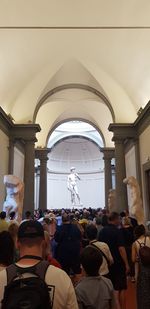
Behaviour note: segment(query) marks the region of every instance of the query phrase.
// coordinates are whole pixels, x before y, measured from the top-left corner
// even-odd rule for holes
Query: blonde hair
[[[131,221],[132,220],[128,217],[123,217],[122,220],[122,224],[126,226],[127,225],[132,226]]]

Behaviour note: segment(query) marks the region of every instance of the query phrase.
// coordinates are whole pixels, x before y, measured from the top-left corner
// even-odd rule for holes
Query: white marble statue
[[[12,175],[5,175],[4,178],[4,183],[6,187],[6,199],[3,205],[3,209],[6,213],[7,218],[9,217],[9,213],[13,211],[15,211],[16,215],[16,219],[19,223],[22,219],[23,200],[24,194],[24,185],[22,181],[16,176]]]
[[[108,199],[108,208],[109,212],[117,211],[116,210],[116,190],[115,189],[111,189],[109,190]]]
[[[124,179],[123,182],[129,186],[131,198],[131,205],[129,211],[130,215],[135,217],[137,220],[139,225],[140,224],[144,224],[144,213],[141,196],[140,188],[138,183],[135,177],[131,176],[129,177]]]
[[[70,170],[70,174],[68,175],[67,186],[68,189],[71,193],[71,200],[72,206],[75,206],[76,204],[75,198],[77,197],[79,204],[80,205],[81,205],[80,198],[78,191],[77,184],[76,185],[76,180],[79,179],[80,181],[80,178],[78,174],[77,175],[75,167],[71,167]]]

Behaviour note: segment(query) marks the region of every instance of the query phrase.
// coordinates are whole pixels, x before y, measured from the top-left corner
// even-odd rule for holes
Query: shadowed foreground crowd
[[[44,212],[36,210],[33,215],[27,210],[24,220],[19,224],[15,219],[15,212],[11,213],[8,221],[5,212],[0,212],[0,308],[7,309],[12,308],[16,309],[21,308],[27,309],[32,308],[37,308],[72,309],[76,308],[101,309],[126,309],[126,301],[125,292],[129,280],[136,285],[137,297],[137,309],[150,309],[150,264],[144,265],[142,264],[139,253],[142,246],[150,247],[150,240],[149,233],[143,225],[138,225],[136,219],[130,217],[127,210],[119,214],[115,212],[110,213],[106,210],[99,209],[95,210],[85,208],[81,210],[76,209],[72,210],[48,210]],[[14,296],[18,288],[17,284],[17,280],[24,280],[28,286],[34,281],[29,275],[33,272],[41,278],[41,284],[45,284],[49,295],[41,297],[39,301],[37,296],[33,306],[26,304],[33,301],[34,297],[28,294],[26,303],[19,307],[17,302],[21,302],[25,294],[17,293],[17,297]],[[49,305],[45,304],[48,298]],[[38,308],[35,303],[38,302]]]

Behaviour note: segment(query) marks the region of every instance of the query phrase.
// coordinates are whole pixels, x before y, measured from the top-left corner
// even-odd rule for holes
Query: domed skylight
[[[81,136],[87,138],[95,142],[99,147],[103,147],[104,145],[102,138],[100,134],[93,126],[88,123],[81,121],[73,120],[75,121],[70,121],[62,124],[57,127],[53,132],[49,138],[47,147],[50,148],[56,144],[57,142],[70,136]]]

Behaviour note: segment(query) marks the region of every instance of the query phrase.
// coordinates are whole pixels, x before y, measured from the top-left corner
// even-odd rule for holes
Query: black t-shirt
[[[124,264],[124,263],[121,256],[119,251],[119,247],[124,247],[124,240],[122,230],[117,228],[115,225],[111,224],[110,224],[106,226],[99,232],[99,239],[97,240],[107,243],[109,247],[114,260],[114,264],[118,263],[120,264]]]
[[[122,228],[123,235],[124,239],[125,247],[131,247],[133,242],[134,242],[134,239],[133,228],[134,227],[130,226],[126,228]]]
[[[58,227],[56,232],[55,233],[54,237],[56,242],[58,243],[57,248],[57,253],[56,255],[66,256],[70,255],[71,256],[76,256],[80,254],[81,237],[81,233],[78,227],[74,224],[70,224],[72,223],[68,224],[64,224]]]

